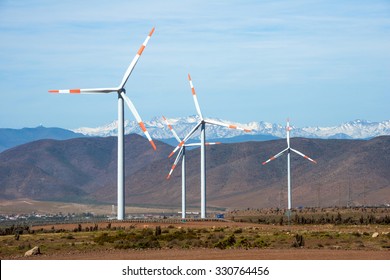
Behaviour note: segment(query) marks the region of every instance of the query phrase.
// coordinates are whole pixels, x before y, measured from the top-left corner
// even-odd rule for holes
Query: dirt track
[[[286,250],[276,249],[230,249],[226,250],[214,249],[163,249],[159,250],[113,250],[96,252],[76,253],[66,253],[51,255],[40,255],[28,259],[55,260],[146,260],[390,260],[390,251],[339,250],[331,250],[323,249],[319,250],[313,249],[290,249]]]

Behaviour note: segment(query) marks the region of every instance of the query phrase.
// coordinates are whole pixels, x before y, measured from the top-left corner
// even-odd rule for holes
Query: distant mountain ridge
[[[358,119],[358,120],[347,122],[337,126],[327,127],[307,127],[299,128],[293,126],[292,137],[298,137],[332,139],[366,139],[379,136],[390,135],[390,120],[379,122],[374,122]],[[264,135],[280,138],[285,138],[285,125],[275,124],[263,121],[257,122],[250,122],[245,124],[219,119],[214,120],[236,125],[246,128],[252,129],[252,133],[246,133],[239,131],[217,126],[206,126],[207,134],[208,139],[232,138],[239,136],[241,141],[251,141],[246,139],[245,136]],[[156,117],[149,121],[144,122],[152,138],[161,140],[172,138],[172,135],[161,118]],[[94,128],[89,128],[85,127],[74,129],[74,132],[90,136],[113,136],[117,134],[117,121],[113,121],[112,123],[102,126]],[[200,121],[196,116],[178,118],[170,118],[168,120],[177,132],[179,136],[183,137]],[[142,131],[139,127],[137,122],[127,120],[125,123],[125,134],[135,133],[142,135]],[[194,138],[199,140],[199,135],[195,134]]]
[[[74,138],[85,137],[108,137],[117,135],[117,121],[114,121],[109,124],[93,128],[84,127],[70,130],[59,128],[48,128],[41,126],[33,128],[12,129],[8,128],[0,128],[0,152],[13,147],[30,142],[43,139],[65,140]],[[379,122],[373,122],[362,120],[355,120],[337,126],[329,127],[309,127],[299,128],[293,126],[292,137],[298,137],[328,139],[368,139],[380,136],[390,135],[390,120]],[[285,138],[285,125],[274,124],[262,121],[258,122],[250,122],[245,124],[237,123],[219,119],[213,119],[215,120],[237,125],[252,129],[252,133],[245,133],[241,131],[217,126],[210,125],[206,126],[208,141],[219,141],[225,143],[237,143],[251,141],[264,141]],[[156,117],[149,121],[145,121],[146,126],[153,139],[160,140],[171,145],[177,145],[177,141],[175,140],[163,121],[161,117]],[[172,118],[168,119],[180,137],[184,137],[197,123],[200,120],[195,116],[191,116],[180,118]],[[138,124],[134,121],[125,120],[125,134],[135,133],[144,136]],[[199,140],[199,134],[195,134],[191,141],[195,141]]]
[[[85,137],[85,135],[68,130],[60,128],[48,128],[41,126],[37,126],[39,127],[31,128],[14,129],[6,128],[0,128],[0,152],[13,147],[30,142],[38,140],[45,139],[64,140],[81,137]]]

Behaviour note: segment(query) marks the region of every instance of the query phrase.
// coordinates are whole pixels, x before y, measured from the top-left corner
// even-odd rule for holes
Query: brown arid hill
[[[38,200],[54,200],[75,202],[116,203],[116,137],[106,138],[82,138],[63,141],[45,140],[34,142],[13,148],[0,154],[0,199],[27,198]],[[291,164],[293,195],[293,206],[315,206],[378,205],[390,203],[390,136],[383,136],[368,140],[331,140],[296,138],[291,138],[291,146],[315,159],[319,164],[314,164],[293,153],[291,157]],[[207,166],[207,196],[208,206],[227,208],[247,208],[286,207],[287,199],[287,177],[286,156],[284,155],[264,166],[260,164],[286,147],[286,141],[283,139],[263,142],[250,142],[210,146],[206,148]],[[181,201],[181,166],[180,162],[170,180],[165,179],[175,158],[167,158],[173,147],[156,140],[157,151],[153,151],[145,138],[134,134],[126,136],[126,203],[132,205],[180,207]],[[197,208],[200,204],[200,157],[199,148],[187,151],[187,204]]]
[[[100,189],[107,189],[106,193],[113,193],[112,197],[116,197],[117,157],[117,137],[107,137],[105,138],[78,138],[64,141],[50,140],[41,140],[22,145],[8,150],[0,154],[0,198],[12,199],[24,197],[39,200],[82,201],[89,200],[93,202],[98,202],[105,198],[96,196]],[[148,166],[152,162],[165,158],[173,148],[159,141],[158,150],[154,151],[146,139],[134,134],[125,137],[125,174],[128,175]]]

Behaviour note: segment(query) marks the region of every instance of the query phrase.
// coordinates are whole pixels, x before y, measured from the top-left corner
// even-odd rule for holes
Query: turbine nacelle
[[[201,146],[201,143],[192,143],[186,144],[184,140],[181,140],[172,126],[167,119],[163,116],[162,115],[163,119],[170,130],[171,132],[179,143],[180,150],[176,158],[166,179],[170,179],[172,173],[176,167],[176,166],[184,154],[185,152],[185,147],[188,147]],[[217,145],[222,143],[220,142],[208,142],[204,144],[207,145]],[[175,153],[172,153],[168,156],[170,157]]]
[[[292,128],[289,124],[289,120],[288,118],[286,127],[287,137],[286,136],[287,144],[287,148],[283,150],[277,154],[273,156],[266,161],[262,163],[264,165],[280,156],[285,152],[291,153],[291,151],[314,163],[318,163],[317,162],[299,151],[294,149],[290,147],[290,132],[292,129]]]

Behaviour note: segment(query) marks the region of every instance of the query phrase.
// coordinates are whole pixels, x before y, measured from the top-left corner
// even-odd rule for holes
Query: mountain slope
[[[116,190],[115,186],[117,165],[116,161],[117,155],[116,137],[108,137],[106,138],[78,138],[64,141],[48,140],[41,140],[10,149],[0,154],[0,197],[8,198],[29,197],[36,199],[53,200],[100,200],[93,195],[99,188],[107,188],[116,195]],[[166,158],[166,154],[172,148],[164,143],[158,143],[158,151],[154,152],[146,138],[136,135],[125,136],[125,174],[130,174],[146,166],[151,162],[157,159]]]
[[[388,171],[390,164],[390,137],[380,137],[369,141],[345,140],[326,140],[293,138],[291,142],[293,147],[318,160],[317,166],[293,153],[291,162],[292,170],[293,206],[327,206],[352,204],[357,205],[369,204],[373,205],[389,203],[390,197],[390,175]],[[285,207],[287,202],[287,180],[286,157],[283,156],[265,166],[260,163],[281,150],[286,146],[285,140],[274,141],[230,144],[207,147],[207,187],[208,205],[233,208],[252,207]],[[188,155],[187,173],[188,191],[188,203],[199,206],[200,196],[200,187],[199,168],[200,160],[199,151],[193,149]],[[165,196],[175,197],[177,205],[180,205],[181,169],[177,168],[171,180],[160,183]],[[160,170],[160,163],[152,166],[153,173],[161,177],[166,174]],[[139,178],[146,176],[143,169],[135,175]],[[164,195],[159,193],[160,199]]]
[[[19,146],[8,150],[0,154],[0,198],[26,198],[49,200],[101,202],[116,204],[116,137],[105,138],[82,138],[63,141],[43,140]],[[390,136],[385,136],[367,140],[331,140],[296,138],[291,139],[292,147],[314,158],[319,164],[314,164],[292,153],[291,166],[292,170],[293,206],[376,205],[390,202]],[[233,208],[260,207],[285,207],[287,199],[287,183],[286,156],[281,157],[264,166],[262,162],[286,147],[285,139],[260,142],[250,142],[210,146],[206,147],[207,167],[207,188],[208,206]],[[157,152],[153,151],[145,138],[133,134],[126,137],[126,202],[133,205],[180,206],[181,192],[181,169],[179,164],[170,180],[165,179],[174,159],[167,160],[167,156],[173,148],[156,140]],[[189,205],[200,207],[200,156],[199,149],[192,149],[187,153],[187,200]]]

